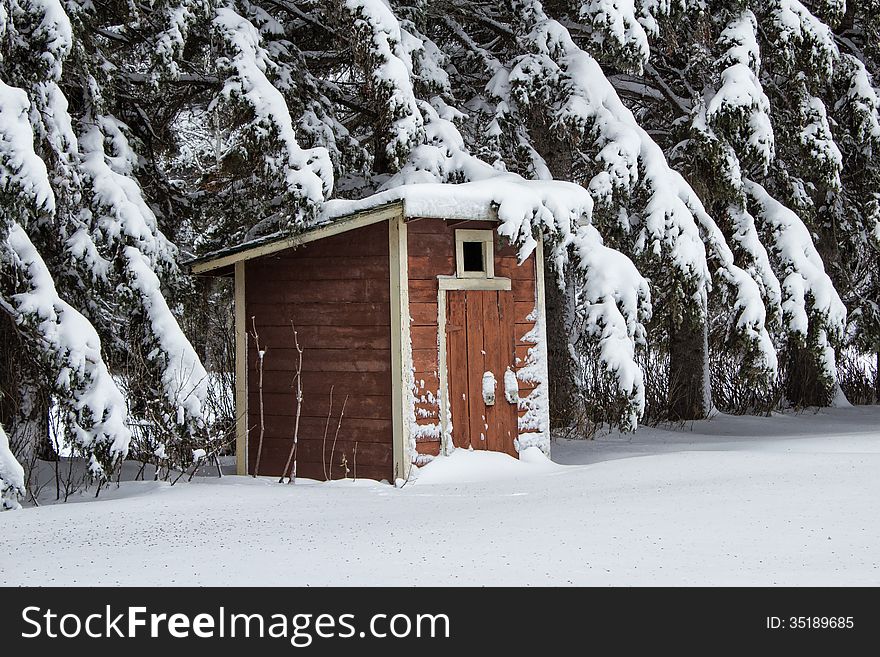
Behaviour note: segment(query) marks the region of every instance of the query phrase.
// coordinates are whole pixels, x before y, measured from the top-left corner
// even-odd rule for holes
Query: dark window
[[[484,251],[482,242],[470,242],[466,241],[462,243],[463,255],[463,270],[466,272],[481,272],[485,271],[483,256]]]

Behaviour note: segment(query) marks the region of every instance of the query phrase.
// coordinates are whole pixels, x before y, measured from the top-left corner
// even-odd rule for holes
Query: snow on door
[[[518,456],[513,442],[517,434],[518,405],[503,394],[494,394],[497,381],[504,381],[508,368],[513,368],[515,356],[514,321],[514,299],[511,291],[468,290],[447,292],[447,361],[453,444],[458,447],[499,451]]]

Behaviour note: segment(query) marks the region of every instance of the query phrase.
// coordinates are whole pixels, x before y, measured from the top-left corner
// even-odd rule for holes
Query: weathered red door
[[[518,401],[510,381],[511,374],[507,375],[509,385],[505,388],[505,375],[508,369],[513,370],[515,362],[514,317],[514,300],[512,291],[465,290],[447,292],[447,361],[453,444],[458,447],[499,451],[518,456],[513,443],[517,435]]]

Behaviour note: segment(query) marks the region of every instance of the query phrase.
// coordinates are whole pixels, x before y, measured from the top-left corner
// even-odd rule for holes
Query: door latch
[[[495,403],[497,382],[494,375],[490,370],[483,373],[482,382],[482,392],[483,400],[486,406],[493,406]]]
[[[505,372],[504,378],[505,398],[508,403],[518,405],[519,401],[519,386],[517,377],[515,372],[508,366]]]

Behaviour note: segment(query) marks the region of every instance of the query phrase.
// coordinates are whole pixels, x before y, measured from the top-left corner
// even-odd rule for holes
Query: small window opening
[[[467,272],[483,272],[485,271],[483,242],[472,242],[466,241],[462,243],[463,266],[463,270]]]
[[[489,230],[469,230],[464,229],[455,231],[456,274],[457,278],[494,278],[494,272],[493,232]]]

